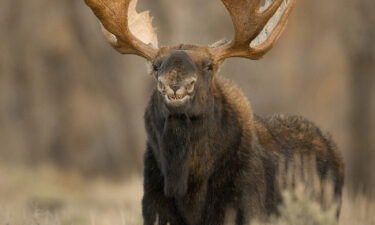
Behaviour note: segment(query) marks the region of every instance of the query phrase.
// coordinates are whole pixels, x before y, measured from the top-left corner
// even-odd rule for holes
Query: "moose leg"
[[[200,224],[201,225],[223,225],[225,221],[227,225],[228,224],[233,224],[232,221],[226,221],[227,211],[228,211],[227,206],[227,202],[225,198],[223,198],[223,193],[221,189],[217,187],[212,187],[209,183],[208,190],[206,200],[206,206],[205,210],[203,214],[203,219]]]
[[[257,206],[259,205],[263,205],[261,201],[252,201],[253,199],[245,197],[244,199],[249,201],[245,203],[241,203],[241,207],[237,210],[236,221],[235,225],[248,225],[252,224],[253,220],[256,219],[262,221],[264,221],[265,217],[264,213],[263,213],[265,209],[261,206]]]
[[[236,225],[247,225],[252,224],[254,219],[261,221],[265,221],[266,217],[265,198],[264,191],[266,188],[263,182],[258,182],[255,184],[245,188],[250,192],[243,193],[240,201],[238,207],[237,212]]]
[[[168,225],[166,224],[175,225],[185,225],[184,221],[183,221],[178,212],[174,202],[172,198],[167,198],[164,194],[163,188],[164,186],[164,181],[163,176],[157,164],[157,162],[150,147],[147,148],[145,155],[144,182],[144,194],[142,202],[142,210],[144,222],[144,225]]]
[[[201,224],[202,225],[223,225],[225,220],[225,213],[226,213],[223,205],[221,205],[219,201],[215,201],[209,204],[211,205],[206,209],[206,212],[203,220]]]
[[[156,197],[154,193],[148,193],[144,195],[142,203],[142,210],[144,222],[144,225],[156,225],[154,224],[163,225],[185,225],[185,223],[178,213],[174,203],[171,199],[166,199],[165,197],[156,195]]]

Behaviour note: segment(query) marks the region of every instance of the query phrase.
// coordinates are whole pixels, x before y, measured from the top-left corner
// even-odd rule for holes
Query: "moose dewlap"
[[[152,20],[147,12],[140,13],[135,12],[136,0],[85,0],[102,24],[104,34],[115,49],[124,54],[134,54],[146,58],[152,65],[151,73],[155,79],[155,88],[145,113],[145,124],[148,138],[144,161],[144,186],[143,209],[144,224],[175,225],[222,225],[228,216],[228,211],[233,212],[235,223],[239,225],[250,224],[253,219],[265,219],[272,214],[277,214],[277,207],[282,202],[279,184],[282,179],[280,168],[288,168],[280,164],[287,164],[295,159],[297,155],[316,158],[316,171],[320,180],[332,179],[336,203],[340,204],[344,178],[344,168],[343,161],[333,142],[312,123],[298,116],[275,116],[268,118],[255,116],[249,102],[237,86],[217,74],[220,65],[228,57],[242,57],[255,60],[260,58],[270,50],[283,31],[296,0],[266,0],[264,6],[262,0],[221,0],[230,14],[234,25],[235,35],[232,41],[220,41],[211,46],[186,45],[158,47],[155,30],[151,25]],[[305,165],[299,164],[302,171]]]

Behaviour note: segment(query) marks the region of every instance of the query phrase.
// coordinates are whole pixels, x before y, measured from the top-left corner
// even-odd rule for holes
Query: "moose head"
[[[230,14],[234,25],[235,34],[233,41],[220,41],[210,46],[185,45],[158,47],[156,34],[151,24],[152,20],[146,11],[140,14],[135,11],[137,0],[85,0],[88,5],[99,19],[102,25],[103,31],[110,44],[118,51],[123,54],[134,54],[146,58],[152,65],[151,73],[156,79],[156,86],[161,98],[169,110],[176,111],[191,109],[196,101],[205,102],[205,97],[210,90],[211,82],[221,64],[226,58],[235,57],[241,57],[255,60],[259,59],[271,49],[273,45],[278,39],[286,26],[288,17],[297,0],[282,0],[266,1],[268,6],[262,6],[263,0],[222,0]]]

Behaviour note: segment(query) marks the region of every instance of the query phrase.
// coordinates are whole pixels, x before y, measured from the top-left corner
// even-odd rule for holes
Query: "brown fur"
[[[237,1],[229,0],[222,0],[231,16],[235,32],[234,39],[229,42],[220,42],[212,46],[181,45],[177,46],[157,48],[133,36],[128,22],[130,14],[128,8],[135,10],[135,4],[131,7],[131,0],[85,0],[102,23],[106,34],[113,47],[123,54],[135,54],[143,57],[152,62],[152,73],[157,81],[157,90],[153,93],[145,114],[145,122],[148,138],[145,156],[143,214],[145,225],[153,225],[157,219],[158,225],[223,225],[228,210],[234,212],[237,225],[249,224],[255,218],[265,219],[271,214],[277,213],[277,207],[281,200],[278,180],[283,179],[280,172],[280,164],[288,164],[293,162],[297,155],[304,157],[315,156],[317,172],[320,180],[333,179],[336,201],[340,203],[344,179],[344,170],[343,161],[331,139],[310,122],[298,116],[275,116],[268,118],[262,118],[253,114],[250,104],[237,86],[217,75],[218,70],[223,60],[230,57],[242,57],[250,59],[258,59],[271,49],[283,31],[296,0],[289,0],[287,4],[283,4],[284,0],[274,0],[265,11],[260,10],[262,1],[246,0]],[[275,15],[277,11],[282,11],[277,20]],[[273,26],[272,31],[267,29]]]
[[[206,87],[200,87],[207,91],[197,95],[192,107],[176,112],[166,110],[159,98],[159,93],[155,92],[146,111],[145,119],[149,140],[145,158],[145,195],[143,201],[143,213],[146,225],[153,224],[157,217],[160,224],[185,224],[189,225],[208,224],[223,224],[228,210],[234,209],[236,224],[247,224],[254,218],[266,219],[268,215],[277,213],[277,207],[281,200],[280,190],[277,183],[279,163],[292,162],[295,155],[316,156],[318,172],[322,180],[328,178],[327,174],[332,174],[334,182],[337,201],[340,202],[343,183],[343,162],[333,142],[314,125],[301,117],[293,116],[275,116],[268,118],[261,118],[254,115],[250,104],[240,89],[230,81],[216,74],[219,65],[215,65],[211,80]],[[188,171],[187,186],[184,186],[184,179],[178,180],[169,196],[165,194],[165,179],[169,179],[167,175],[162,172],[163,164],[168,163],[159,155],[165,150],[172,154],[171,163],[178,162],[172,169],[179,171],[181,166]],[[200,47],[182,45],[172,48],[166,48],[161,53],[161,58],[165,57],[177,50],[185,50],[197,65],[210,58],[209,53]],[[162,148],[166,126],[170,126],[175,129],[165,141],[174,146],[172,151]],[[187,157],[180,161],[179,152],[186,152]],[[174,125],[163,125],[172,117]],[[186,125],[186,121],[191,120],[192,125]],[[176,135],[176,131],[183,136]],[[182,166],[187,161],[186,167]]]

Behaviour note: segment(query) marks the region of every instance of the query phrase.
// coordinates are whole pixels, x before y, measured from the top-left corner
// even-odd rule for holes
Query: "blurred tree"
[[[374,100],[372,98],[375,85],[375,30],[374,25],[375,19],[375,15],[373,11],[375,8],[375,2],[372,0],[360,0],[358,1],[349,1],[345,4],[350,10],[346,22],[344,31],[346,39],[348,55],[349,59],[351,76],[350,84],[351,110],[350,115],[351,143],[350,166],[351,170],[349,171],[352,187],[356,190],[360,189],[371,190],[375,182],[375,177],[373,170],[375,162],[374,144],[374,131],[372,127],[373,115],[372,106]]]
[[[1,4],[1,31],[1,47],[0,106],[0,152],[2,161],[26,163],[33,166],[43,162],[52,162],[66,169],[77,170],[89,175],[102,174],[113,176],[131,174],[135,171],[140,171],[143,130],[133,117],[138,113],[137,108],[142,108],[143,98],[133,98],[127,94],[133,91],[135,96],[146,90],[148,85],[140,75],[137,80],[131,74],[139,73],[135,67],[145,69],[141,62],[130,59],[126,61],[106,44],[99,32],[99,25],[83,2],[74,0],[62,1],[53,0],[23,1],[3,0]]]

